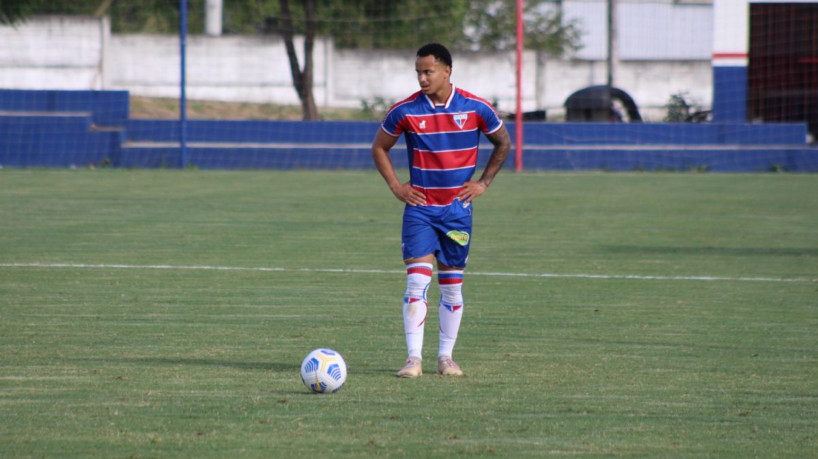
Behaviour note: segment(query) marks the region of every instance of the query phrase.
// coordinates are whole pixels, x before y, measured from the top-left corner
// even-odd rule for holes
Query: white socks
[[[424,330],[424,326],[428,310],[426,294],[432,279],[432,265],[427,263],[414,263],[406,265],[407,273],[407,285],[403,303],[403,313],[405,334],[409,357],[422,358],[422,353]]]
[[[421,358],[422,354],[425,321],[428,313],[427,291],[431,282],[433,265],[427,263],[415,263],[406,265],[407,273],[407,285],[403,305],[404,328],[409,357]],[[439,310],[440,323],[439,336],[439,349],[438,356],[447,356],[451,357],[458,333],[463,311],[462,285],[463,275],[463,270],[454,270],[438,272],[438,279],[441,295]]]
[[[439,348],[438,357],[443,356],[447,356],[451,357],[458,333],[463,312],[463,301],[462,292],[463,270],[455,270],[438,272],[438,279],[441,295],[439,310],[440,325],[439,332]]]

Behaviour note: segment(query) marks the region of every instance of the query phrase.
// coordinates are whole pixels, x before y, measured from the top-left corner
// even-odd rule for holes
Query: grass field
[[[430,314],[426,338],[427,375],[412,381],[393,377],[405,358],[400,306],[405,280],[399,250],[400,207],[376,172],[250,171],[1,170],[0,178],[0,457],[436,457],[471,456],[816,457],[818,432],[818,175],[618,174],[502,174],[476,204],[474,242],[464,288],[466,308],[455,357],[468,375],[463,379],[445,379],[433,375],[437,314]],[[309,395],[297,376],[300,362],[312,348],[331,346],[347,357],[348,383],[337,395]],[[438,301],[434,285],[429,302]]]

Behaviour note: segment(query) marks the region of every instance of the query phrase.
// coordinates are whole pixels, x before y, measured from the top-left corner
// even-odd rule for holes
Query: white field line
[[[112,264],[56,263],[0,263],[0,268],[33,268],[56,269],[113,269],[136,270],[182,270],[229,271],[277,272],[347,273],[356,274],[405,274],[404,270],[359,269],[349,268],[301,268],[267,267],[214,266],[206,265],[174,265],[158,264],[146,265]],[[699,281],[755,282],[800,283],[809,283],[818,282],[818,278],[741,277],[694,275],[696,276],[672,276],[617,274],[608,275],[604,274],[560,273],[525,273],[503,272],[489,272],[469,271],[468,276],[539,278],[619,280]]]

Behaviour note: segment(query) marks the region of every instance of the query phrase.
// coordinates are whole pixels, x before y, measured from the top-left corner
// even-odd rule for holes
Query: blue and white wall
[[[714,0],[714,24],[712,64],[713,68],[713,92],[712,113],[714,122],[745,122],[747,109],[747,78],[749,35],[749,2],[745,0]]]
[[[713,98],[712,102],[713,120],[717,122],[747,122],[748,71],[750,32],[750,8],[753,3],[762,3],[769,4],[818,3],[814,0],[713,0],[713,22],[714,26],[712,63],[713,71]]]
[[[750,6],[754,0],[678,0],[617,0],[617,57],[614,84],[631,93],[647,121],[661,121],[671,94],[686,94],[696,106],[712,109],[716,122],[746,122]],[[178,96],[178,36],[110,34],[108,20],[78,17],[40,17],[14,27],[0,26],[0,52],[0,87],[22,89],[125,89],[136,95],[159,97]],[[289,104],[298,105],[282,43],[273,37],[226,36],[222,37],[191,36],[188,41],[188,98],[196,99]],[[564,100],[578,88],[606,82],[606,0],[562,0],[564,17],[578,21],[583,30],[583,48],[571,55],[539,62],[533,52],[527,51],[524,58],[523,103],[524,110],[545,109],[558,120]],[[403,51],[336,50],[331,40],[319,40],[315,53],[315,98],[321,107],[360,107],[362,100],[398,100],[416,87],[412,55]],[[501,110],[510,111],[515,106],[514,53],[462,53],[455,57],[455,83],[498,103]],[[817,1],[791,0],[779,3],[813,3]]]
[[[135,96],[178,97],[179,73],[178,36],[111,34],[107,20],[77,17],[38,17],[16,27],[0,26],[0,50],[0,87],[22,89],[125,89]],[[685,93],[699,106],[709,107],[712,97],[711,81],[712,7],[709,3],[678,2],[669,0],[618,0],[618,57],[615,84],[632,94],[646,120],[660,121],[666,112],[664,106],[672,94]],[[298,105],[283,44],[274,37],[236,36],[190,36],[188,42],[187,98]],[[550,117],[558,119],[565,99],[577,89],[606,82],[606,0],[562,0],[564,15],[579,22],[583,32],[583,48],[571,55],[539,62],[533,50],[524,53],[524,110],[547,109]],[[368,51],[335,49],[331,40],[320,40],[316,47],[314,94],[320,107],[360,107],[363,100],[399,100],[416,87],[412,52],[400,51]],[[509,111],[516,107],[515,60],[513,53],[459,53],[455,57],[455,83],[498,103],[500,110]]]

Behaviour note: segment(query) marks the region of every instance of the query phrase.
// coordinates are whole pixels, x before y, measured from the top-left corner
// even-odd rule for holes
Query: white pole
[[[222,36],[222,31],[223,4],[222,0],[206,0],[205,17],[205,33],[209,36]]]

